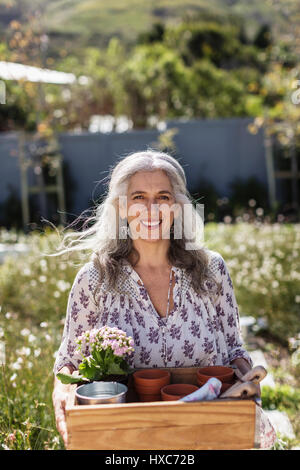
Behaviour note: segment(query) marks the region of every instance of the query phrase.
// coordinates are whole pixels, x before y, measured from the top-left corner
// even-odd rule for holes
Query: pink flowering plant
[[[103,380],[112,375],[126,375],[133,371],[128,364],[128,360],[134,349],[134,343],[131,336],[127,336],[125,332],[115,327],[104,326],[99,329],[88,330],[78,337],[76,341],[78,345],[77,350],[82,357],[82,361],[79,366],[79,375],[76,377],[66,374],[58,373],[57,376],[63,383],[92,382],[91,381]]]

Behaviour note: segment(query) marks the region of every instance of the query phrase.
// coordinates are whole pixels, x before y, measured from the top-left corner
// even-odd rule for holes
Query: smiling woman
[[[239,312],[230,275],[226,263],[220,254],[205,248],[201,235],[202,225],[187,189],[184,171],[176,159],[165,153],[148,150],[129,155],[120,161],[112,170],[109,181],[108,193],[101,205],[97,207],[92,227],[82,232],[67,234],[55,255],[74,250],[91,250],[91,258],[86,260],[75,279],[69,297],[63,336],[53,369],[55,374],[68,367],[70,371],[77,370],[82,359],[76,349],[76,339],[85,331],[106,325],[121,329],[134,339],[134,353],[128,359],[130,365],[137,368],[207,366],[218,365],[236,365],[243,375],[253,366],[248,352],[244,349],[239,326]],[[67,438],[64,417],[64,408],[68,389],[56,380],[53,398],[58,427],[66,442]],[[114,237],[110,235],[114,227],[118,228]],[[192,242],[192,249],[187,248],[187,241]],[[125,226],[124,237],[118,235]],[[191,230],[194,223],[196,230]]]

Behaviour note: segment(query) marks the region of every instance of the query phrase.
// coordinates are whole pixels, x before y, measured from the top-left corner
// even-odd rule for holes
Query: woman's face
[[[150,242],[154,242],[163,238],[169,239],[170,227],[172,226],[174,218],[174,209],[171,211],[171,206],[176,203],[171,183],[165,172],[161,170],[143,171],[138,172],[131,177],[129,182],[127,196],[127,220],[130,227],[130,234],[133,239],[140,238]]]

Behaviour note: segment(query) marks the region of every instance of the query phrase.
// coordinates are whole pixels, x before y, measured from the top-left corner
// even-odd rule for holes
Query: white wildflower
[[[28,340],[31,344],[32,343],[37,339],[36,336],[35,336],[32,334],[30,334],[28,338]]]
[[[34,355],[35,357],[39,357],[40,353],[41,353],[41,349],[39,348],[38,348],[34,350]]]
[[[15,373],[10,377],[10,381],[12,381],[12,382],[17,378],[17,374]]]
[[[23,336],[29,336],[30,334],[30,330],[26,328],[25,328],[21,330],[20,334]]]
[[[59,290],[63,292],[69,289],[71,286],[69,282],[65,282],[64,280],[60,280],[57,282],[57,286]]]
[[[39,280],[42,284],[43,283],[47,281],[47,277],[43,275],[39,276]]]
[[[20,349],[16,350],[16,353],[21,356],[29,356],[31,353],[31,349],[28,347],[23,347]]]
[[[19,362],[16,362],[10,365],[11,369],[16,370],[20,370],[22,366],[21,365]]]
[[[40,322],[40,327],[43,328],[44,328],[48,327],[48,323],[46,322],[42,322],[41,324]]]
[[[43,272],[47,271],[47,263],[45,259],[40,260],[40,263],[39,263],[42,270],[43,271],[45,271]]]

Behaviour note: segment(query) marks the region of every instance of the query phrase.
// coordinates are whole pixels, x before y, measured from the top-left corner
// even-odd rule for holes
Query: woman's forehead
[[[164,171],[160,170],[155,170],[153,171],[140,171],[136,173],[130,178],[129,183],[129,187],[128,185],[129,190],[137,190],[146,191],[147,189],[151,190],[155,189],[160,190],[166,189],[167,190],[172,190],[171,184],[169,178]]]

